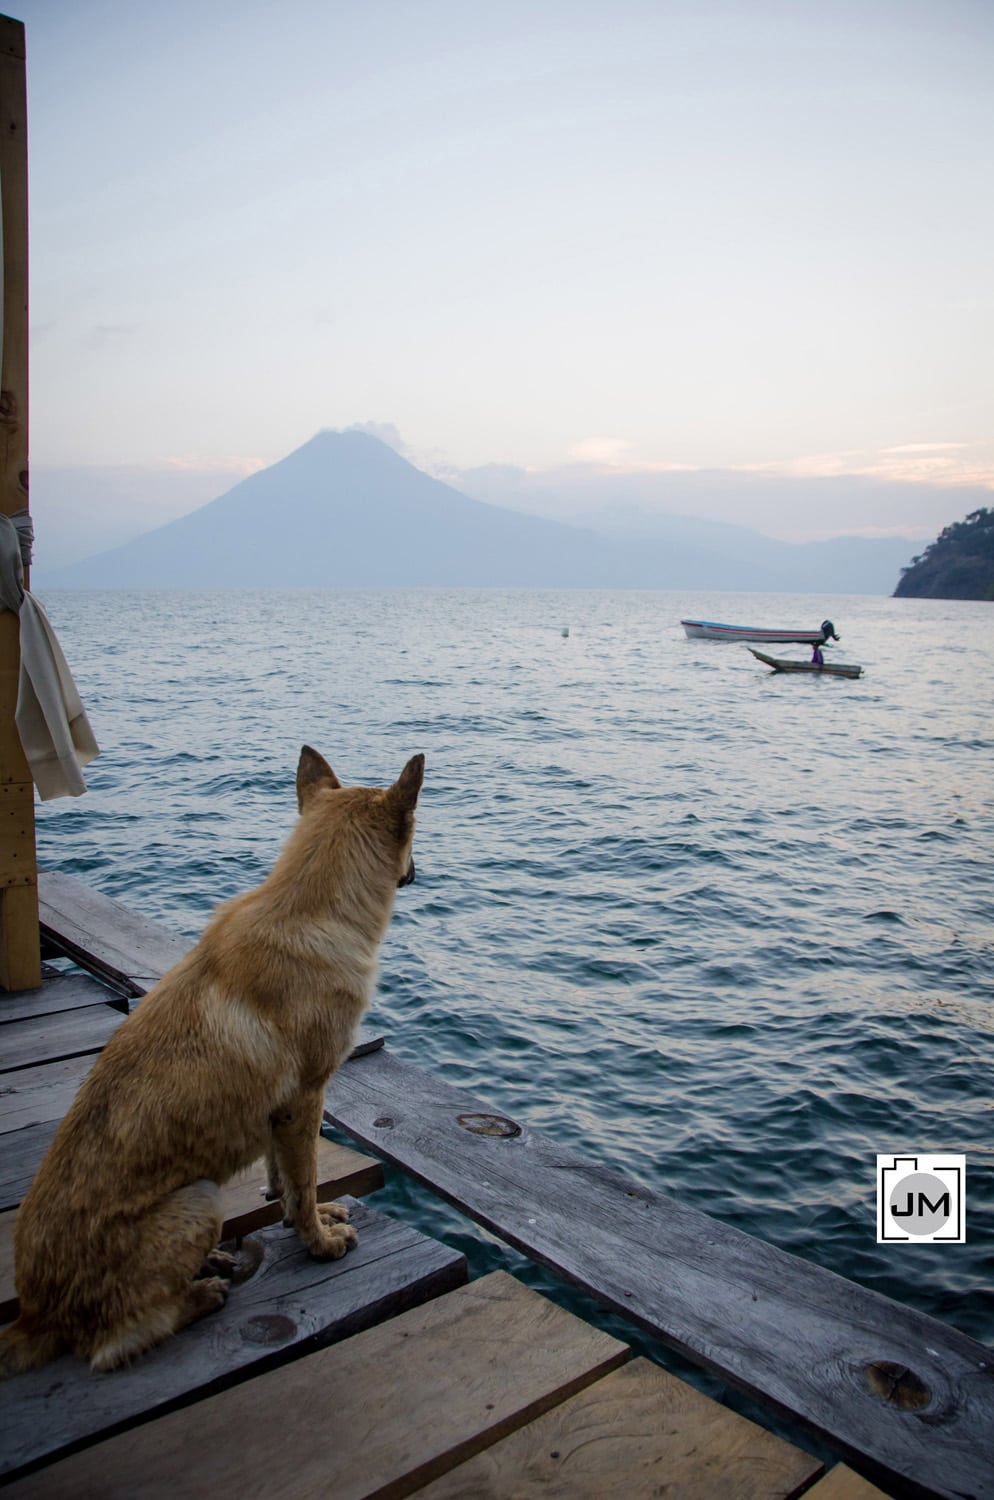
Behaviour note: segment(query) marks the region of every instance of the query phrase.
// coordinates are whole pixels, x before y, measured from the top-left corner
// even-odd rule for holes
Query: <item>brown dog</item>
[[[338,1259],[357,1239],[341,1204],[316,1204],[316,1150],[326,1082],[350,1051],[354,1031],[372,996],[379,945],[388,925],[395,888],[413,880],[414,811],[423,778],[424,756],[414,756],[390,789],[343,788],[322,756],[304,746],[296,775],[300,818],[272,872],[262,885],[220,908],[197,944],[123,1022],[93,1067],[63,1122],[16,1217],[15,1258],[20,1317],[0,1338],[0,1371],[8,1374],[43,1364],[67,1348],[102,1371],[126,1362],[225,1301],[222,1257],[211,1258],[222,1224],[220,1184],[265,1154],[270,1158],[271,1185],[312,1256]]]

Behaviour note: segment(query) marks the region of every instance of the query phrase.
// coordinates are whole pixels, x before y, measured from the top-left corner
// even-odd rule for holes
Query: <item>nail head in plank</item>
[[[961,1332],[576,1156],[523,1123],[517,1136],[476,1134],[458,1124],[460,1115],[494,1115],[493,1108],[383,1051],[342,1068],[326,1092],[326,1117],[382,1157],[409,1172],[516,1249],[554,1270],[688,1357],[823,1437],[881,1484],[913,1483],[936,1494],[994,1495],[994,1361],[989,1350]],[[908,1367],[932,1394],[921,1411],[903,1411],[872,1392],[865,1370],[882,1360]]]
[[[499,1271],[389,1320],[350,1340],[214,1397],[195,1411],[170,1415],[68,1460],[11,1489],[11,1499],[56,1494],[63,1500],[95,1495],[141,1495],[144,1500],[216,1500],[216,1495],[264,1491],[268,1500],[334,1495],[335,1500],[403,1496],[621,1363],[628,1347],[591,1327]]]
[[[68,1356],[0,1385],[0,1425],[5,1435],[0,1457],[0,1473],[9,1475],[52,1462],[57,1456],[240,1381],[340,1339],[460,1284],[465,1278],[465,1257],[362,1204],[353,1204],[353,1220],[359,1232],[359,1244],[340,1260],[324,1263],[310,1258],[292,1230],[270,1227],[242,1243],[247,1256],[255,1246],[262,1259],[248,1281],[233,1286],[226,1307],[188,1327],[123,1370],[97,1376],[82,1362]],[[35,1493],[62,1493],[61,1486],[42,1471]],[[232,1431],[229,1438],[236,1451],[248,1443],[249,1433]],[[210,1446],[220,1441],[221,1433],[203,1433]],[[171,1485],[170,1494],[182,1493],[182,1486]],[[190,1436],[190,1424],[184,1417],[183,1428]]]
[[[591,1385],[420,1491],[425,1500],[528,1500],[600,1500],[614,1493],[628,1500],[650,1500],[664,1491],[687,1500],[713,1500],[718,1494],[744,1500],[780,1500],[800,1494],[822,1470],[822,1462],[721,1405],[646,1359],[638,1358]]]

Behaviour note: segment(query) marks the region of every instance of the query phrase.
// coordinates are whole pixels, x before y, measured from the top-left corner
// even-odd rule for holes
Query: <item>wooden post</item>
[[[28,242],[25,29],[21,22],[0,15],[0,184],[2,195],[3,346],[0,379],[0,511],[8,515],[28,507]],[[20,664],[18,618],[9,611],[0,611],[0,986],[10,991],[39,987],[41,980],[33,783],[14,723]]]

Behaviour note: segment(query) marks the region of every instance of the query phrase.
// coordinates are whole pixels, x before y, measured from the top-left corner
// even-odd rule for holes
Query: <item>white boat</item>
[[[839,639],[832,621],[826,619],[818,630],[798,630],[741,626],[700,620],[682,619],[681,623],[689,639],[726,640],[744,642],[762,642],[782,644],[817,644]]]

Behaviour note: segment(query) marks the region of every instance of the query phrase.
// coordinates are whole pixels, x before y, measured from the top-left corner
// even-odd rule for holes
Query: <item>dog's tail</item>
[[[16,1322],[0,1334],[0,1379],[43,1366],[58,1356],[66,1348],[60,1334],[38,1327],[34,1320],[21,1315]]]

